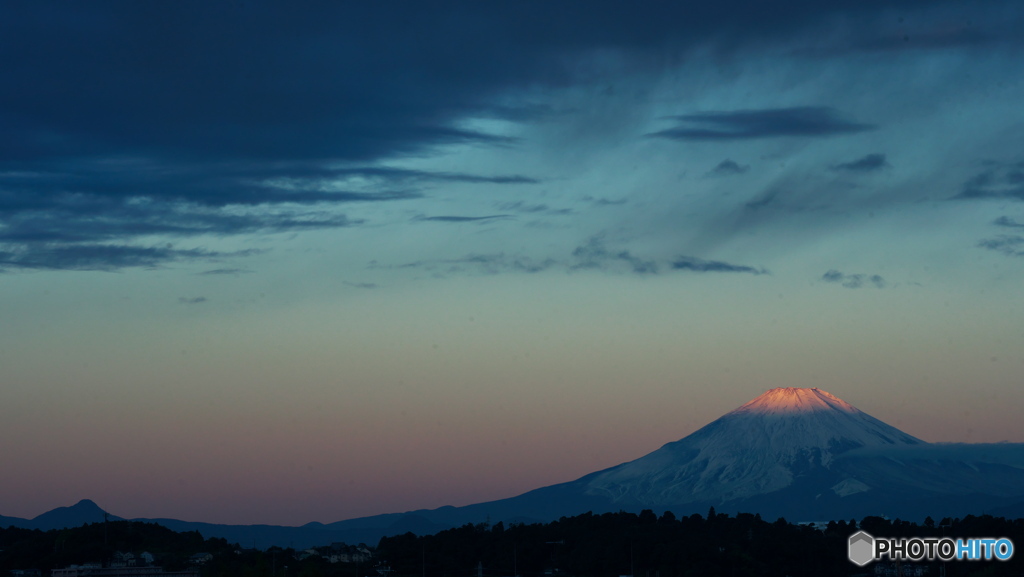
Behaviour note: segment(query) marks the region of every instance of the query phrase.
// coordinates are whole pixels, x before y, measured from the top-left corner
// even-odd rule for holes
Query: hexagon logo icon
[[[863,566],[870,562],[874,559],[873,550],[874,539],[873,536],[863,531],[860,531],[850,536],[848,544],[848,557],[850,561],[859,566]]]

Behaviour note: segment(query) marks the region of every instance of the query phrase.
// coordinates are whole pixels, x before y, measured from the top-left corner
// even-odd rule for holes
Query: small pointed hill
[[[95,503],[88,499],[84,499],[69,507],[60,507],[42,514],[32,519],[30,523],[31,528],[37,528],[43,530],[70,527],[75,527],[87,524],[102,522],[106,519],[111,521],[122,520],[120,517],[109,515]]]
[[[94,502],[88,499],[84,499],[71,506],[59,507],[39,515],[32,519],[0,516],[0,528],[11,526],[21,528],[47,530],[82,526],[80,525],[102,522],[106,519],[111,521],[123,520],[119,517],[108,514]]]

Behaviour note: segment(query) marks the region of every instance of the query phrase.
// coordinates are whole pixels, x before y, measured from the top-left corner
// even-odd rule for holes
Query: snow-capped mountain
[[[690,435],[643,457],[599,474],[585,485],[587,494],[605,496],[614,502],[629,505],[665,506],[708,501],[725,502],[780,490],[793,484],[797,477],[816,468],[829,469],[837,455],[858,448],[925,444],[924,442],[876,419],[831,394],[816,388],[776,388],[768,391]],[[862,482],[851,478],[835,491],[865,490]]]
[[[564,483],[535,490],[513,498],[463,507],[414,512],[418,516],[435,523],[459,524],[484,518],[548,520],[576,513],[650,509],[683,515],[706,512],[711,505],[719,512],[756,512],[767,518],[819,520],[883,515],[916,519],[992,512],[1024,502],[1024,444],[972,445],[933,444],[920,440],[867,414],[835,396],[817,388],[774,388],[691,434],[638,459]]]

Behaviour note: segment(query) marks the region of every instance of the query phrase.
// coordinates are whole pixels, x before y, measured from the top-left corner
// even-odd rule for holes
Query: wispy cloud
[[[520,255],[509,255],[503,252],[483,254],[469,254],[458,258],[414,261],[393,267],[374,265],[370,268],[422,269],[433,273],[437,276],[465,273],[486,274],[495,274],[507,272],[536,273],[550,269],[560,265],[555,259],[535,259]]]
[[[172,237],[182,239],[204,235],[223,236],[347,227],[362,224],[362,219],[352,219],[337,209],[342,205],[400,201],[420,197],[418,193],[398,191],[366,192],[287,189],[271,184],[219,177],[216,173],[168,174],[153,167],[128,166],[109,171],[93,169],[30,174],[0,173],[0,250],[9,255],[10,264],[24,268],[85,269],[112,270],[134,267],[149,267],[164,262],[210,257],[213,253],[200,249],[168,249],[152,242],[152,237]]]
[[[451,182],[474,183],[507,184],[536,184],[543,181],[522,175],[484,175],[456,172],[416,170],[382,166],[378,167],[326,168],[318,168],[315,175],[307,172],[306,177],[327,178],[333,180],[349,177],[358,177],[378,180],[389,183],[408,181],[423,182]]]
[[[746,273],[757,275],[770,274],[767,269],[741,265],[737,265],[721,261],[706,260],[690,256],[679,256],[671,264],[672,269],[704,273],[709,272]]]
[[[573,249],[565,259],[547,258],[538,259],[523,255],[513,255],[502,252],[469,254],[459,258],[415,261],[399,265],[387,266],[372,261],[370,268],[400,269],[419,269],[431,272],[438,276],[454,274],[495,274],[512,272],[525,273],[537,273],[550,270],[572,272],[588,270],[601,271],[611,274],[634,274],[644,276],[662,274],[666,271],[676,271],[710,273],[746,273],[758,275],[770,274],[767,269],[687,256],[680,256],[667,261],[641,257],[626,249],[615,249],[609,248],[603,235],[595,235]]]
[[[192,305],[204,303],[208,301],[207,297],[200,296],[198,297],[193,297],[189,298],[183,297],[179,297],[178,302],[181,304]]]
[[[627,204],[627,200],[623,198],[616,199],[612,199],[601,197],[595,197],[587,195],[580,199],[595,206],[601,207],[616,206]]]
[[[19,269],[80,270],[112,271],[131,267],[154,268],[169,262],[189,260],[208,260],[247,256],[258,252],[253,250],[229,252],[210,251],[202,249],[177,249],[173,245],[155,246],[143,246],[108,244],[85,244],[55,245],[31,243],[23,245],[13,250],[0,250],[0,267]]]
[[[749,210],[757,210],[768,206],[776,202],[776,200],[782,192],[780,188],[773,187],[760,193],[754,198],[746,203],[745,203],[744,207]]]
[[[1008,228],[1024,228],[1024,223],[1015,220],[1011,218],[1006,216],[1002,216],[993,221],[995,225]]]
[[[831,269],[822,275],[821,280],[830,283],[839,284],[846,288],[855,289],[870,286],[881,289],[887,286],[885,279],[879,275],[855,274],[846,274],[835,269]]]
[[[487,221],[515,218],[511,215],[503,214],[497,215],[475,216],[443,215],[445,216],[419,216],[413,220],[457,223],[463,223]]]
[[[166,250],[133,246],[133,240],[156,235],[184,238],[201,235],[223,236],[256,233],[271,233],[357,226],[364,220],[353,219],[338,210],[340,206],[402,201],[421,198],[423,193],[386,188],[403,182],[431,180],[478,183],[515,184],[537,182],[524,176],[485,176],[460,173],[417,171],[388,168],[323,169],[302,164],[272,169],[234,164],[226,166],[187,165],[169,169],[131,162],[103,167],[33,171],[0,171],[0,250],[9,255],[7,264],[24,268],[95,268],[105,270],[154,265],[160,262],[206,257],[206,251]],[[374,180],[368,191],[342,190],[325,179],[357,176]],[[440,216],[424,219],[454,222],[473,219]],[[475,220],[501,218],[497,214]],[[72,258],[60,255],[90,255]]]
[[[684,140],[701,140],[705,141],[738,140],[784,137],[823,137],[860,132],[875,129],[873,125],[844,120],[835,109],[824,107],[794,107],[770,109],[702,112],[671,117],[680,124],[675,127],[651,133],[647,136]]]
[[[503,202],[497,205],[500,210],[511,211],[523,214],[543,215],[564,216],[575,214],[573,210],[568,208],[555,209],[544,203],[539,203],[533,204],[522,201]]]
[[[1024,200],[1024,161],[1010,163],[989,163],[988,167],[964,183],[961,192],[953,198],[962,199],[1003,199]]]
[[[713,169],[706,174],[710,176],[718,177],[723,176],[730,176],[742,174],[748,172],[751,166],[747,165],[741,165],[730,159],[726,159],[721,162]]]
[[[383,168],[325,169],[303,163],[269,168],[248,164],[156,166],[147,163],[127,162],[70,170],[0,171],[0,251],[8,267],[113,270],[219,255],[205,250],[169,249],[137,243],[138,239],[156,236],[185,238],[203,235],[225,236],[258,233],[262,234],[357,226],[365,222],[338,211],[343,206],[402,201],[423,197],[419,192],[387,188],[411,180],[433,180],[478,183],[515,184],[537,182],[524,176],[493,176]],[[326,178],[356,177],[374,179],[367,190],[346,190],[330,185]],[[505,214],[480,217],[438,216],[423,219],[453,222],[502,218]]]
[[[979,247],[999,252],[1009,256],[1024,256],[1024,237],[1015,235],[1000,235],[996,238],[983,240],[978,243]]]
[[[891,166],[887,161],[886,154],[876,153],[872,153],[851,162],[837,164],[832,166],[832,169],[837,171],[860,172],[874,172]]]
[[[570,268],[577,269],[593,268],[602,269],[621,262],[628,265],[632,272],[639,274],[655,274],[659,272],[659,265],[653,260],[639,258],[627,250],[611,251],[606,248],[602,237],[596,236],[589,239],[587,243],[576,248],[572,251],[573,263]]]
[[[251,270],[239,268],[219,268],[203,271],[196,274],[203,275],[229,275],[236,276],[240,274],[249,274],[255,272]]]

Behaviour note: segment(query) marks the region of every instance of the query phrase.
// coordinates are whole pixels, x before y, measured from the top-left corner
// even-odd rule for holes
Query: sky
[[[1013,0],[780,2],[312,2],[74,2],[5,3],[0,25],[0,515],[29,517],[88,498],[115,515],[239,524],[303,524],[509,497],[641,457],[775,387],[819,387],[913,436],[932,442],[1024,442],[1024,300],[1024,73],[1024,14]]]

